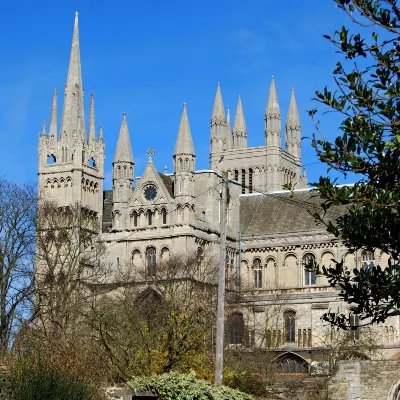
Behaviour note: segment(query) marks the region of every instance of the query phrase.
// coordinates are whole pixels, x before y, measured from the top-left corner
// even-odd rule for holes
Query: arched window
[[[188,170],[186,171],[190,170],[189,161],[188,157],[187,159],[186,157],[185,164],[185,170]]]
[[[290,310],[284,313],[284,325],[285,339],[287,343],[295,343],[295,322],[296,314],[294,311]]]
[[[371,268],[375,266],[375,260],[374,253],[370,251],[364,250],[361,255],[362,259],[362,269],[366,269]]]
[[[304,270],[304,285],[308,286],[309,285],[315,285],[316,283],[316,270],[314,269],[315,263],[315,257],[312,253],[308,253],[303,256],[302,262]]]
[[[127,168],[125,165],[123,168],[123,177],[126,178],[127,176]]]
[[[147,276],[150,277],[155,277],[156,273],[156,249],[153,247],[149,247],[146,252],[147,266]]]
[[[244,169],[242,169],[241,174],[241,178],[242,194],[245,194],[246,189],[245,184],[245,177],[246,173]]]
[[[179,164],[179,169],[177,170],[182,171],[183,167],[183,163],[182,159],[179,159],[178,166]]]
[[[167,223],[167,212],[165,208],[164,207],[161,211],[162,217],[162,223],[165,224]]]
[[[352,331],[351,329],[350,333],[351,335],[354,340],[358,340],[360,335],[359,320],[359,316],[354,314],[350,314],[349,316],[349,320]]]
[[[148,225],[150,225],[151,227],[153,220],[153,214],[151,210],[149,210],[147,211]]]
[[[138,214],[135,210],[132,214],[133,224],[134,227],[137,227],[138,225]]]
[[[47,164],[52,164],[56,163],[56,158],[53,154],[49,154],[51,155],[48,155],[47,160]]]
[[[299,356],[295,354],[291,353],[287,353],[278,358],[278,362],[277,364],[279,372],[284,373],[308,373],[308,365],[306,361]]]
[[[244,327],[244,323],[243,314],[241,313],[236,312],[231,314],[228,318],[229,343],[230,344],[232,344],[241,345],[243,340]]]
[[[93,157],[89,159],[89,166],[93,167],[94,168],[96,167],[96,163],[94,158]]]
[[[261,263],[260,259],[255,259],[253,262],[254,283],[254,288],[258,289],[261,288],[262,288],[262,272]]]
[[[234,173],[234,180],[238,182],[239,180],[239,174],[238,170],[235,170]]]
[[[121,168],[119,165],[117,168],[117,177],[120,178],[121,178]]]
[[[204,210],[202,213],[202,221],[205,221],[206,219],[206,214]]]
[[[249,169],[249,193],[252,193],[253,191],[253,170],[251,169]]]

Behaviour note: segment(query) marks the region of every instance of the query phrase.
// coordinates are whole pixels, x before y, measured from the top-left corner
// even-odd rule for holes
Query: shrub
[[[252,396],[234,389],[229,388],[225,386],[219,386],[207,381],[196,379],[194,372],[187,375],[171,372],[171,373],[148,377],[135,377],[127,384],[134,390],[138,392],[149,391],[154,394],[159,395],[161,400],[252,400]]]
[[[100,397],[95,394],[95,389],[80,378],[46,365],[41,364],[33,366],[25,362],[19,365],[17,369],[11,372],[7,386],[10,393],[10,399],[15,400],[96,400]]]

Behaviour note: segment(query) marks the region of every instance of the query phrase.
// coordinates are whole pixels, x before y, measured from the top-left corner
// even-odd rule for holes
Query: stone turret
[[[114,227],[118,228],[122,228],[128,223],[127,206],[132,194],[132,190],[134,174],[134,162],[131,145],[127,121],[125,112],[124,111],[115,153],[112,165],[113,167],[113,191]]]
[[[219,81],[218,83],[217,90],[211,117],[210,126],[210,140],[211,144],[210,151],[210,169],[218,169],[218,162],[221,155],[226,149],[227,143],[227,136],[228,134],[227,123],[225,115],[220,85]]]
[[[281,117],[277,94],[276,90],[274,77],[272,77],[267,105],[264,118],[265,122],[265,142],[266,146],[271,147],[280,147],[281,143]]]
[[[239,94],[237,108],[232,132],[233,138],[233,148],[247,148],[247,131],[244,114],[240,95]]]
[[[184,103],[174,153],[174,173],[175,177],[174,196],[178,203],[184,204],[192,201],[194,196],[194,183],[195,161],[195,153],[188,117],[186,103]]]

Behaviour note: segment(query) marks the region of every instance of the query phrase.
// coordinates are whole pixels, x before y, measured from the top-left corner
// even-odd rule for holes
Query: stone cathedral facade
[[[229,193],[227,239],[227,267],[228,288],[241,279],[241,301],[231,310],[232,324],[231,345],[247,347],[273,347],[281,357],[283,371],[302,372],[312,361],[321,359],[325,348],[324,336],[326,329],[319,318],[330,309],[335,310],[342,307],[337,298],[337,293],[324,279],[305,267],[310,257],[328,266],[333,258],[343,258],[350,268],[387,261],[387,255],[378,251],[374,253],[363,251],[353,254],[315,222],[309,211],[318,208],[318,200],[309,190],[305,171],[302,167],[301,148],[301,125],[293,90],[286,118],[283,122],[274,77],[271,82],[264,118],[264,133],[263,146],[247,147],[247,129],[240,96],[232,126],[229,113],[225,112],[221,88],[218,84],[210,120],[210,165],[208,170],[196,169],[196,151],[193,145],[187,107],[184,103],[177,132],[173,161],[173,173],[158,172],[153,162],[154,151],[149,148],[147,165],[144,171],[135,171],[134,150],[131,145],[127,115],[123,114],[118,140],[112,162],[112,190],[104,190],[105,143],[101,126],[96,132],[94,96],[90,95],[89,122],[86,129],[81,69],[78,18],[76,14],[69,67],[60,122],[57,113],[57,92],[54,90],[49,130],[44,123],[39,138],[39,156],[38,181],[40,198],[55,200],[62,208],[78,202],[84,210],[99,222],[98,240],[106,243],[108,261],[112,264],[145,269],[149,285],[156,276],[156,265],[174,254],[197,254],[199,258],[219,254],[221,172],[227,171],[229,179]],[[376,328],[383,355],[390,358],[398,354],[400,342],[400,320],[394,317],[384,326]],[[281,189],[287,183],[295,184],[295,197]],[[331,219],[340,211],[331,210]],[[272,311],[276,322],[270,324]],[[281,145],[284,136],[285,148]]]

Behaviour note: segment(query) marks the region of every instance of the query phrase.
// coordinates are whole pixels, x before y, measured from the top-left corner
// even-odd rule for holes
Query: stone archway
[[[400,400],[400,379],[398,379],[391,387],[388,394],[387,399],[388,400]]]

